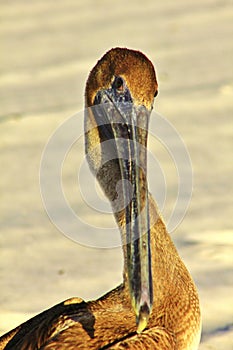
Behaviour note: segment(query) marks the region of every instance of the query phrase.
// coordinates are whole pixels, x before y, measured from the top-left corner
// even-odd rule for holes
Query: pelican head
[[[120,228],[124,250],[124,281],[128,288],[132,306],[136,316],[137,330],[140,334],[146,326],[153,306],[153,295],[150,242],[150,224],[148,190],[147,183],[147,142],[149,118],[158,87],[155,72],[152,64],[145,55],[137,51],[120,48],[116,48],[109,51],[101,58],[91,72],[87,81],[85,96],[86,100],[85,131],[86,152],[90,166],[107,196],[110,199],[117,222]]]

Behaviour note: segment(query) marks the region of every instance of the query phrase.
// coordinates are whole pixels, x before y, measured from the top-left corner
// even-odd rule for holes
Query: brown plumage
[[[132,276],[130,277],[130,268],[127,245],[123,245],[124,255],[124,264],[123,283],[118,287],[97,300],[86,302],[78,298],[69,299],[36,316],[0,338],[0,349],[47,349],[159,349],[194,350],[198,348],[200,336],[201,322],[198,296],[195,286],[189,273],[181,260],[160,216],[153,198],[148,194],[148,209],[150,220],[150,250],[151,258],[152,286],[149,290],[149,295],[153,287],[153,304],[150,310],[148,289],[145,293],[146,297],[139,300],[147,300],[142,304],[132,304],[132,300],[137,294],[132,286]],[[130,92],[133,103],[136,107],[144,106],[148,112],[141,116],[149,116],[157,90],[156,77],[152,63],[140,52],[126,49],[116,48],[107,52],[92,70],[86,83],[86,108],[96,104],[96,97],[99,91],[107,91],[113,86],[113,82],[116,77],[121,77]],[[120,209],[116,199],[116,185],[118,180],[123,179],[118,160],[114,159],[102,164],[102,153],[101,148],[95,148],[107,136],[104,127],[97,127],[95,111],[89,110],[85,117],[86,139],[86,149],[91,169],[96,175],[107,197],[111,200],[117,222],[121,231],[123,242],[125,242],[125,223],[127,219],[127,213],[125,209]],[[142,202],[146,201],[147,187],[146,178],[143,172],[139,171],[140,186],[139,197]],[[138,139],[140,143],[146,146],[146,138],[143,132],[138,128]],[[137,316],[137,324],[135,320],[135,312]]]

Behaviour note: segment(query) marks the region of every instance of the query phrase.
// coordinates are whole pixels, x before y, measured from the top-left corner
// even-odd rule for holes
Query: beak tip
[[[146,328],[151,311],[150,308],[147,303],[144,303],[140,308],[139,313],[137,317],[137,333],[139,334]]]

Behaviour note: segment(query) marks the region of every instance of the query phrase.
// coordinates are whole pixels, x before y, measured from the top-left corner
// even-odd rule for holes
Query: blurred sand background
[[[159,95],[155,102],[155,110],[166,117],[178,130],[188,148],[193,166],[193,195],[189,209],[183,221],[172,236],[197,285],[200,295],[203,319],[203,334],[200,349],[233,350],[233,238],[232,221],[233,73],[232,65],[233,43],[233,7],[231,1],[224,0],[170,1],[113,1],[102,0],[33,1],[12,0],[0,3],[0,155],[1,165],[0,188],[0,334],[4,333],[44,309],[72,296],[79,296],[86,300],[95,298],[116,286],[122,279],[122,257],[120,248],[103,250],[83,246],[73,242],[60,233],[50,221],[43,206],[40,193],[39,176],[40,161],[45,144],[53,131],[70,116],[83,109],[85,81],[90,70],[105,51],[116,46],[139,49],[149,57],[156,67],[159,83]],[[66,166],[65,182],[68,198],[82,218],[93,225],[114,225],[111,214],[103,216],[89,207],[76,194],[77,158],[82,159],[82,152],[73,152]],[[175,173],[161,148],[152,145],[152,150],[159,158],[168,182],[166,208],[172,208],[176,194],[176,180],[172,177]]]

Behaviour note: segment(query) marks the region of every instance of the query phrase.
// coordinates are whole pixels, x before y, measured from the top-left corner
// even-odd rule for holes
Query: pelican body
[[[115,218],[120,230],[124,257],[123,283],[97,300],[86,302],[79,298],[71,298],[45,311],[19,326],[0,338],[0,349],[12,350],[53,349],[116,349],[197,350],[200,338],[201,324],[199,301],[196,288],[169,235],[157,208],[156,204],[148,190],[147,179],[147,139],[149,119],[155,97],[159,90],[153,65],[142,52],[121,48],[116,48],[107,52],[97,63],[90,73],[86,84],[85,99],[85,148],[90,168],[97,178],[105,194],[111,202]]]

